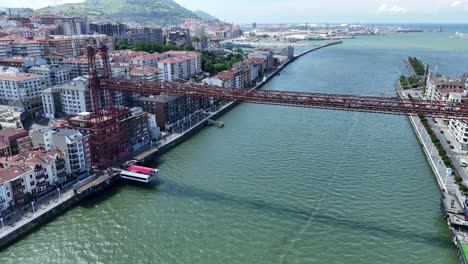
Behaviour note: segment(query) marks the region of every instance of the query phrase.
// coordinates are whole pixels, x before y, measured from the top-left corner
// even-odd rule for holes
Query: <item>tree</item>
[[[191,40],[193,42],[200,42],[200,38],[199,38],[195,36],[193,36]]]
[[[116,49],[119,50],[123,50],[128,48],[129,46],[126,39],[122,39],[122,40],[117,41],[116,45]]]

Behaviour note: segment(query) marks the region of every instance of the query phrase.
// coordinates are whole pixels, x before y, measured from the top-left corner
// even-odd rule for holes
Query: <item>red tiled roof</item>
[[[22,135],[28,135],[28,131],[23,129],[16,129],[10,128],[6,128],[2,130],[0,130],[0,136],[2,136],[8,138],[18,135],[24,134]]]
[[[161,71],[161,69],[153,67],[145,67],[143,68],[139,67],[135,67],[131,69],[130,70],[130,74],[146,74],[157,73]]]
[[[231,70],[218,73],[217,76],[220,80],[221,79],[225,80],[232,79],[240,73],[240,71],[236,69],[231,69]]]
[[[463,89],[455,88],[440,88],[442,89],[438,89],[439,93],[463,93],[464,91]]]
[[[36,74],[32,74],[28,73],[29,74],[21,73],[9,73],[7,74],[0,74],[0,80],[15,81],[28,80],[32,79],[41,78],[42,76]]]
[[[19,176],[20,176],[27,172],[32,171],[30,170],[32,169],[28,168],[23,169],[18,166],[14,165],[9,168],[5,169],[0,169],[0,184],[2,184],[10,180],[12,180]]]

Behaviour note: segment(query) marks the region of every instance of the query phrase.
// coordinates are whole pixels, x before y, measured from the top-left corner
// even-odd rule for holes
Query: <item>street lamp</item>
[[[445,187],[447,184],[447,180],[450,174],[451,176],[452,172],[452,169],[448,167],[446,169],[446,175],[444,185]]]
[[[35,217],[35,212],[34,201],[32,201],[31,204],[32,206],[33,214]]]
[[[59,199],[61,203],[62,201],[61,194],[60,189],[61,188],[57,188]]]

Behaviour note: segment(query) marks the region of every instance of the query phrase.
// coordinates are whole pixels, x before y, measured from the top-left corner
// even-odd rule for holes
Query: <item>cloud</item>
[[[378,9],[377,12],[379,13],[394,14],[392,15],[402,14],[406,14],[408,11],[408,9],[401,6],[396,5],[390,6],[386,4],[381,4]]]
[[[455,1],[450,4],[451,7],[457,7],[464,3],[464,1],[458,0]]]

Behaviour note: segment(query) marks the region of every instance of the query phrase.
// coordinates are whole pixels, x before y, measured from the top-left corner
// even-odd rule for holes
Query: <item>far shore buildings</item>
[[[468,96],[468,76],[464,76],[463,78],[449,78],[439,77],[429,78],[427,86],[426,97],[431,100],[459,103],[468,101],[467,94]],[[456,119],[448,119],[444,121],[448,124],[449,132],[457,141],[452,143],[462,150],[468,150],[468,120]]]

